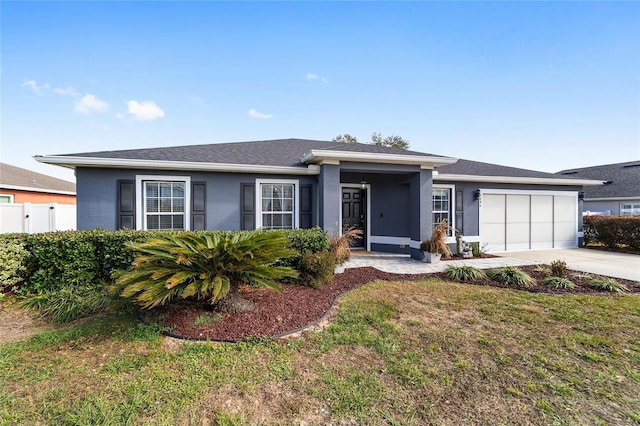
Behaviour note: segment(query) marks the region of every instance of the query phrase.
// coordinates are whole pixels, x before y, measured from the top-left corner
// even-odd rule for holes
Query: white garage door
[[[513,251],[535,249],[577,247],[577,193],[522,192],[512,193],[493,193],[489,190],[483,190],[481,198],[481,235],[482,243],[488,251]]]

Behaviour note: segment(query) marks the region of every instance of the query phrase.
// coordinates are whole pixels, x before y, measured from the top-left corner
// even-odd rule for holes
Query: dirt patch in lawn
[[[175,304],[144,313],[142,320],[159,324],[170,335],[192,339],[234,341],[242,340],[249,337],[278,336],[298,331],[308,326],[321,326],[331,314],[334,302],[339,295],[376,280],[413,281],[427,279],[445,279],[441,273],[431,274],[396,274],[383,272],[371,267],[347,269],[344,273],[336,275],[331,283],[320,289],[291,285],[285,286],[281,293],[266,289],[255,289],[245,285],[240,288],[240,295],[260,308],[253,312],[227,313],[218,312],[205,304],[183,303]],[[535,266],[526,266],[520,268],[534,277],[539,284],[522,290],[539,293],[566,294],[610,294],[584,286],[591,276],[574,271],[568,271],[568,276],[576,285],[575,289],[567,290],[550,288],[539,283],[544,277]],[[625,284],[631,293],[640,293],[640,285],[633,281],[617,279],[620,283]],[[484,280],[472,284],[509,288],[513,288],[494,281]]]
[[[53,330],[57,328],[49,323],[30,310],[21,308],[15,301],[0,302],[0,343],[5,343],[27,339],[38,332]]]

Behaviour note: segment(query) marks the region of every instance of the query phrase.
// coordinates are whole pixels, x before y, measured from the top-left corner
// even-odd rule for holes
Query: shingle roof
[[[63,156],[166,161],[189,162],[202,162],[294,167],[307,167],[299,161],[303,155],[313,149],[371,153],[383,153],[406,155],[427,155],[437,157],[441,156],[361,143],[345,143],[300,139],[281,139],[246,142],[223,143],[152,148],[67,154]]]
[[[597,179],[612,182],[601,186],[585,188],[585,199],[596,198],[635,197],[640,198],[640,160],[628,162],[595,166],[583,168],[569,169],[557,172],[556,174],[564,178],[574,177],[578,178]]]
[[[62,191],[75,193],[77,187],[74,183],[14,166],[4,163],[0,163],[0,187],[5,187],[9,186],[16,187],[31,188],[35,190]]]
[[[449,165],[443,166],[437,168],[439,174],[455,174],[481,176],[494,176],[517,177],[546,178],[559,178],[556,174],[524,169],[474,161],[463,159],[459,159],[457,162]],[[561,178],[573,179],[578,177],[564,176]]]

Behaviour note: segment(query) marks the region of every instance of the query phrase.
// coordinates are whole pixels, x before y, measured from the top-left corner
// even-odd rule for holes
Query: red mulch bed
[[[412,280],[444,278],[441,273],[425,274],[396,274],[383,272],[371,267],[347,269],[344,273],[335,275],[333,281],[320,289],[316,289],[295,285],[285,285],[283,291],[279,293],[268,289],[256,289],[243,285],[240,290],[242,297],[258,306],[258,312],[221,313],[204,304],[192,303],[180,303],[156,309],[145,314],[144,321],[153,322],[170,331],[168,335],[190,339],[203,340],[239,341],[249,337],[276,336],[293,332],[319,320],[327,313],[337,296],[376,280]],[[575,271],[569,271],[569,277],[577,286],[572,290],[555,289],[539,285],[522,290],[538,293],[565,294],[610,294],[582,286],[589,279]],[[632,293],[640,293],[640,284],[629,280],[615,279],[627,286]],[[535,266],[520,267],[538,281],[544,277],[535,270]],[[474,282],[473,285],[485,285],[508,288],[495,281]],[[202,322],[203,314],[212,318],[205,324],[196,325],[197,322]]]

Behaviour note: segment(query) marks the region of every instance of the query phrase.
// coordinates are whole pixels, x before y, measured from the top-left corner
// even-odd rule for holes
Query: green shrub
[[[110,304],[111,298],[103,285],[82,285],[78,286],[68,286],[57,290],[34,295],[28,297],[20,304],[24,307],[30,307],[36,309],[45,317],[55,322],[62,323],[73,321],[73,320],[104,311]]]
[[[565,261],[563,260],[555,260],[550,263],[551,271],[553,276],[562,278],[566,277],[567,273],[567,265]]]
[[[317,253],[306,253],[303,257],[300,266],[300,272],[299,283],[303,285],[315,288],[320,288],[331,281],[333,279],[336,262],[335,254],[329,250]]]
[[[620,283],[614,279],[605,277],[597,277],[584,284],[587,286],[599,290],[607,291],[612,292],[625,292],[629,290],[624,284]]]
[[[461,282],[468,282],[479,281],[487,279],[487,275],[483,272],[471,266],[461,266],[457,267],[453,266],[450,266],[445,269],[443,273],[446,278],[456,281]]]
[[[30,277],[28,282],[20,288],[21,293],[33,293],[37,294],[52,292],[68,286],[77,286],[88,285],[99,280],[100,261],[96,255],[95,246],[88,233],[84,232],[68,231],[28,235],[25,240],[25,247],[30,253],[26,265]]]
[[[486,254],[486,244],[481,247],[479,243],[472,243],[471,245],[473,257],[481,257]]]
[[[535,285],[536,281],[529,275],[516,267],[504,267],[492,269],[487,272],[487,276],[491,279],[511,286],[524,287],[529,287]]]
[[[150,308],[168,303],[175,298],[187,298],[208,299],[210,304],[214,304],[227,295],[232,286],[244,282],[252,285],[278,289],[280,285],[275,281],[286,277],[296,278],[296,271],[288,267],[273,265],[280,259],[294,256],[297,251],[288,248],[289,242],[282,231],[265,231],[258,230],[249,232],[221,233],[195,233],[185,232],[177,234],[159,236],[142,243],[127,243],[137,254],[131,271],[121,271],[113,275],[117,282],[113,292],[146,308]]]
[[[328,249],[328,240],[327,235],[321,228],[313,228],[307,229],[284,230],[284,235],[290,243],[290,247],[296,251],[296,255],[283,259],[278,262],[277,266],[288,266],[298,270],[300,270],[300,264],[305,253],[309,252],[314,253],[319,253]]]
[[[585,216],[583,222],[583,242],[585,246],[592,245],[602,244],[610,248],[614,248],[625,245],[632,249],[640,249],[640,216]]]
[[[0,240],[0,292],[10,290],[17,291],[20,285],[25,279],[27,275],[26,265],[25,267],[26,260],[29,254],[20,238],[8,238]]]
[[[575,288],[575,284],[573,282],[566,278],[554,275],[555,276],[550,276],[543,279],[542,282],[546,286],[558,289],[571,289]]]
[[[544,265],[539,265],[534,269],[535,271],[536,272],[544,276],[551,276],[552,274],[552,270],[548,267]]]

